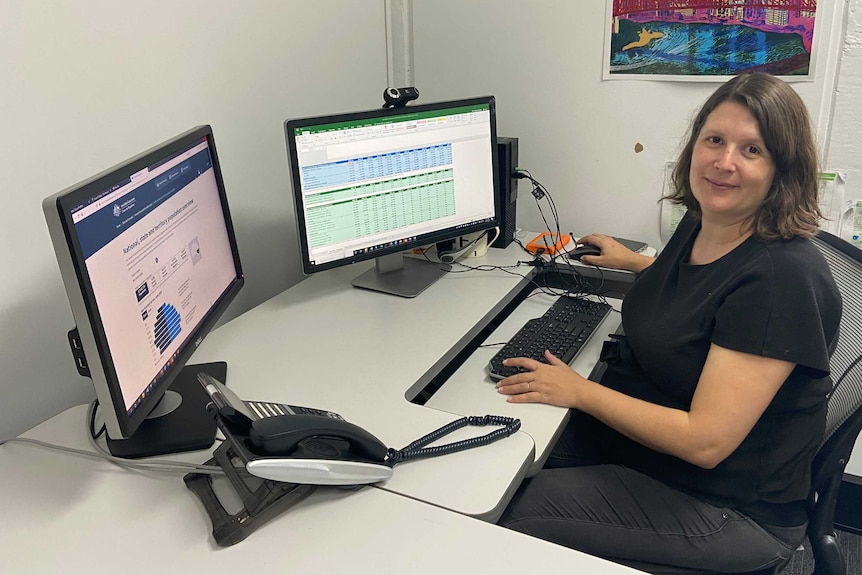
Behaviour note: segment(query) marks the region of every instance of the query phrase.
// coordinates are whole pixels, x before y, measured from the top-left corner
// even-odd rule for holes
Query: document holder
[[[228,512],[217,495],[213,485],[213,475],[197,473],[190,473],[184,476],[185,485],[196,494],[204,506],[212,522],[212,535],[218,546],[227,547],[240,542],[262,525],[306,497],[314,489],[314,485],[288,483],[259,478],[247,472],[244,465],[256,456],[243,447],[242,438],[237,437],[219,422],[219,426],[225,434],[225,441],[216,449],[207,465],[217,465],[223,469],[229,482],[242,502],[243,508],[233,514]]]

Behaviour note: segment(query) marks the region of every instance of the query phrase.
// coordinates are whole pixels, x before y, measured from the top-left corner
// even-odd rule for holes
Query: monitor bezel
[[[496,113],[496,100],[494,96],[482,96],[410,105],[289,119],[284,122],[297,234],[303,273],[309,275],[331,269],[400,253],[454,239],[464,235],[493,229],[500,226],[502,203],[499,194]],[[449,227],[422,235],[413,240],[395,245],[319,263],[312,262],[306,232],[306,223],[295,133],[298,128],[328,124],[380,118],[382,119],[453,108],[488,104],[490,116],[490,137],[489,150],[491,162],[494,211],[492,220],[466,225]]]
[[[180,373],[195,351],[223,314],[244,284],[244,277],[220,165],[211,126],[201,124],[43,200],[43,208],[58,264],[76,327],[81,351],[86,358],[87,366],[101,410],[102,418],[110,439],[130,438],[147,417]],[[71,213],[84,202],[143,169],[161,162],[186,149],[194,143],[206,141],[210,152],[214,174],[235,269],[234,279],[229,283],[179,349],[172,367],[131,414],[127,413],[107,337],[81,247],[74,229]]]

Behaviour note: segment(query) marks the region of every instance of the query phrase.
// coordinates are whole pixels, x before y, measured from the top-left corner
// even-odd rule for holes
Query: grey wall
[[[291,117],[380,106],[387,78],[383,0],[254,1],[206,0],[123,2],[100,0],[1,2],[0,6],[0,195],[3,209],[0,298],[0,439],[11,437],[74,404],[86,402],[93,396],[91,383],[76,375],[65,337],[73,323],[40,207],[41,199],[200,123],[213,125],[248,283],[230,310],[231,318],[300,280],[282,121]]]

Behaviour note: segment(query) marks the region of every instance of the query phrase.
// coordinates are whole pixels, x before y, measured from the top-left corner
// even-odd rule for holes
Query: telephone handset
[[[309,447],[299,445],[309,437],[345,440],[350,446],[351,451],[362,458],[383,463],[387,452],[387,447],[365,430],[340,418],[335,418],[317,415],[295,415],[287,419],[280,419],[276,417],[264,418],[253,423],[249,435],[253,451],[265,455],[279,455],[292,453],[296,450]],[[338,455],[326,447],[312,444],[311,449],[329,455]]]
[[[392,474],[392,466],[385,463],[388,448],[369,432],[345,420],[335,412],[272,402],[244,401],[222,383],[206,373],[198,373],[198,380],[210,396],[217,421],[223,432],[242,444],[252,455],[246,463],[246,470],[259,477],[292,483],[332,485],[354,485],[387,480]]]

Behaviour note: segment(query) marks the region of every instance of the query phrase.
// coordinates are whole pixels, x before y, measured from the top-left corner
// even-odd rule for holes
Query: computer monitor
[[[92,378],[111,453],[126,458],[206,448],[215,440],[215,422],[205,409],[209,398],[195,377],[200,368],[184,365],[243,285],[244,280],[211,127],[199,126],[44,200],[43,209],[76,326],[68,335],[79,373]]]
[[[309,274],[374,258],[376,266],[352,281],[355,286],[412,298],[451,269],[451,265],[418,257],[402,257],[407,251],[499,226],[500,204],[494,187],[497,174],[495,98],[486,97],[287,120],[285,127],[303,272]]]

